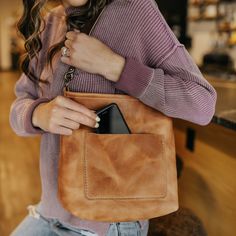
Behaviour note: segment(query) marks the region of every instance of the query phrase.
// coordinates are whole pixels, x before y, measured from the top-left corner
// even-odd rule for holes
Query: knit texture
[[[216,99],[216,93],[214,89],[205,79],[183,45],[179,42],[170,29],[160,12],[154,0],[114,0],[103,12],[92,31],[90,35],[100,40],[108,46],[115,52],[125,57],[126,63],[118,82],[112,82],[97,74],[93,74],[77,69],[74,80],[69,85],[71,91],[97,93],[113,93],[128,94],[137,98],[147,105],[169,116],[186,120],[202,125],[208,124],[214,115]],[[105,236],[110,223],[88,221],[82,220],[73,216],[62,207],[57,196],[57,185],[59,146],[59,135],[48,133],[32,125],[32,113],[38,104],[49,101],[59,95],[63,95],[63,76],[70,66],[61,63],[59,53],[53,61],[53,70],[51,71],[45,64],[47,51],[50,46],[62,40],[66,34],[65,17],[72,9],[65,11],[64,7],[60,6],[50,12],[46,19],[45,29],[41,36],[43,47],[40,53],[38,63],[34,58],[30,65],[33,72],[43,80],[47,80],[49,84],[42,84],[39,90],[23,73],[16,84],[15,91],[17,98],[12,105],[10,115],[10,122],[13,129],[17,134],[22,136],[41,135],[40,170],[42,185],[42,194],[39,209],[44,216],[56,218],[71,225],[96,232],[100,236]],[[142,226],[149,221],[141,221]],[[78,7],[72,11],[80,11]]]

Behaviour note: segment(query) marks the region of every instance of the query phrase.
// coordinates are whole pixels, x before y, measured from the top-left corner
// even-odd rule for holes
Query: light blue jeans
[[[96,236],[98,235],[94,232],[84,230],[62,223],[56,219],[52,219],[46,218],[41,215],[33,209],[30,213],[12,233],[10,236]],[[147,236],[148,232],[149,224],[147,224],[142,230],[138,220],[133,222],[127,222],[111,223],[108,232],[106,236]]]

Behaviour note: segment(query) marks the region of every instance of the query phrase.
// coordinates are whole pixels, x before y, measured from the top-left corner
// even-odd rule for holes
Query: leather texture
[[[74,215],[82,219],[109,222],[117,222],[141,220],[153,218],[168,214],[178,209],[177,175],[176,170],[175,144],[173,130],[172,118],[166,116],[141,102],[137,99],[128,95],[112,94],[82,93],[65,92],[65,96],[93,110],[99,109],[111,103],[116,103],[119,107],[131,131],[131,134],[96,134],[92,128],[81,125],[79,129],[73,132],[72,136],[61,136],[61,145],[59,166],[58,187],[59,187],[58,194],[62,204],[66,209]]]

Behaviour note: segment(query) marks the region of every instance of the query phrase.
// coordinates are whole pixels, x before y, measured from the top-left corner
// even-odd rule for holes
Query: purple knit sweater
[[[125,57],[126,63],[118,82],[112,82],[99,75],[90,73],[77,69],[73,80],[70,85],[70,91],[100,93],[115,93],[128,94],[139,99],[143,103],[171,117],[180,118],[201,125],[207,125],[211,120],[215,112],[216,93],[212,86],[207,82],[183,45],[177,40],[160,13],[154,0],[114,0],[103,12],[91,32],[91,36],[98,38],[115,52]],[[42,185],[42,194],[39,209],[44,216],[57,218],[62,221],[78,227],[96,232],[100,236],[105,236],[110,223],[82,220],[73,216],[62,207],[57,197],[57,177],[59,150],[59,135],[48,133],[32,125],[32,112],[38,104],[49,101],[62,93],[63,85],[63,76],[69,67],[60,61],[60,54],[53,60],[53,72],[45,66],[45,56],[49,47],[62,39],[66,32],[65,15],[72,11],[79,11],[79,8],[65,9],[61,6],[51,11],[47,17],[45,29],[41,36],[43,47],[39,55],[39,61],[33,59],[30,66],[33,72],[42,79],[50,81],[49,85],[42,84],[40,91],[23,73],[16,84],[15,91],[17,98],[12,105],[10,115],[10,122],[14,131],[21,136],[41,135],[40,170]],[[149,221],[141,221],[142,226]]]

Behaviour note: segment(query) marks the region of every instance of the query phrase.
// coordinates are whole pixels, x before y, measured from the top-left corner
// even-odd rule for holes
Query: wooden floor
[[[175,120],[175,134],[177,154],[183,160],[184,166],[182,175],[179,181],[179,197],[181,205],[190,209],[200,218],[204,225],[209,236],[236,236],[236,206],[235,202],[236,196],[236,147],[236,132],[218,125],[211,124],[206,127],[203,127],[179,120]],[[194,142],[194,150],[192,151],[186,148],[187,135],[187,131],[190,127],[195,132],[196,138]]]
[[[0,74],[0,210],[0,236],[8,236],[11,231],[23,218],[27,213],[26,207],[30,204],[38,202],[40,197],[40,186],[38,162],[39,154],[39,138],[28,138],[18,137],[11,129],[8,121],[10,105],[15,98],[13,90],[16,81],[19,77],[19,73],[13,73],[5,72]]]

